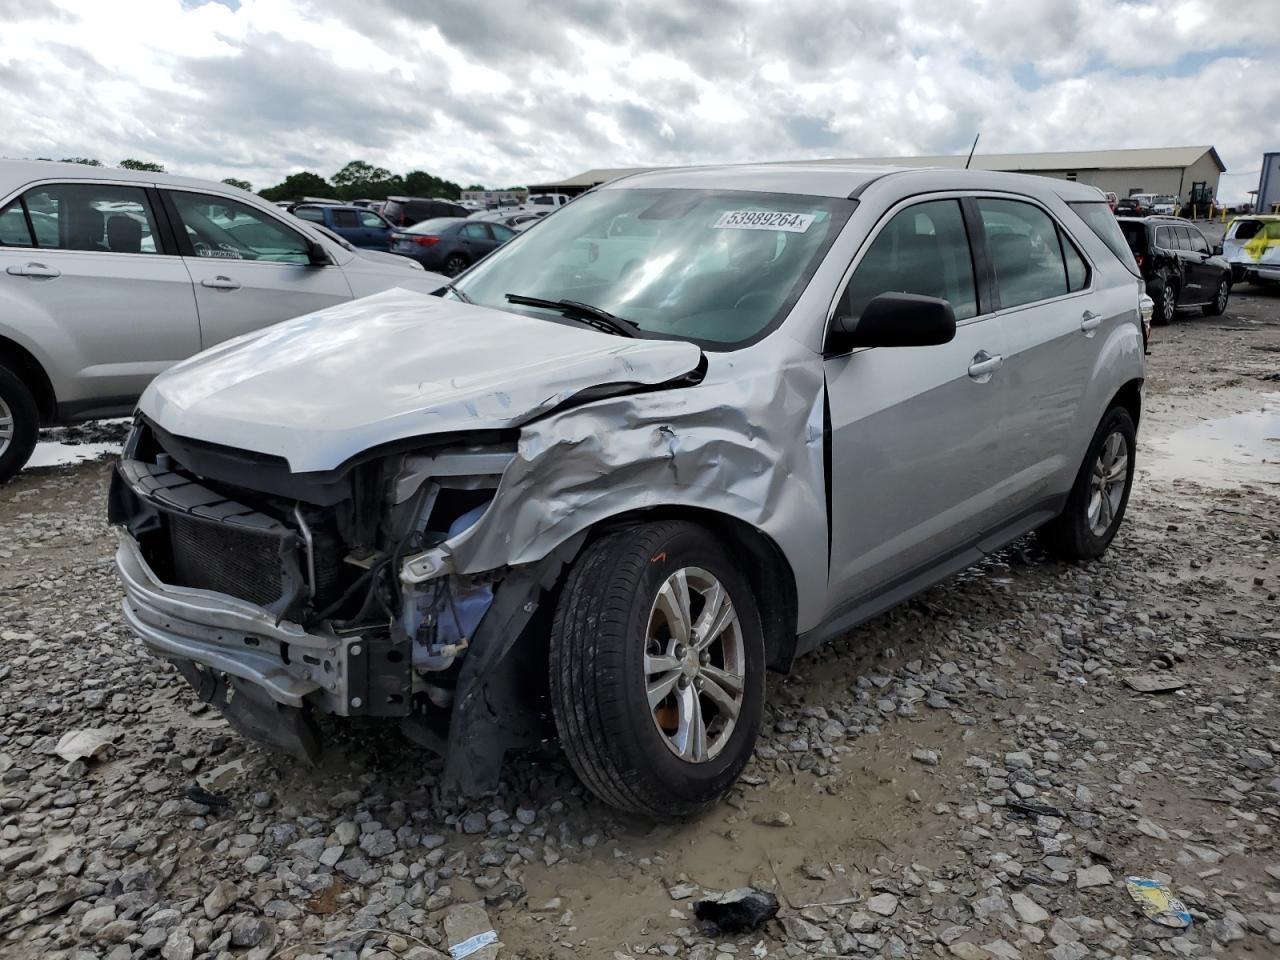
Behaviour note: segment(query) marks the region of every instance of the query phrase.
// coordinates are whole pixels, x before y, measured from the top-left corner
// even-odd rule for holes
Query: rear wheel
[[[1153,323],[1157,325],[1166,325],[1172,323],[1176,316],[1178,288],[1172,279],[1165,277],[1160,281],[1160,287],[1155,297],[1155,306],[1153,316]]]
[[[764,642],[759,617],[748,584],[713,536],[704,528],[680,520],[638,525],[609,535],[587,547],[570,571],[554,618],[550,652],[550,676],[554,714],[564,751],[582,782],[603,801],[619,809],[661,819],[679,819],[695,815],[723,798],[751,756],[761,723],[764,692]]]
[[[1131,489],[1135,466],[1136,435],[1132,418],[1125,408],[1117,406],[1109,409],[1096,431],[1062,514],[1037,530],[1037,539],[1050,554],[1067,561],[1094,560],[1106,550],[1122,521]]]
[[[7,481],[21,469],[30,457],[38,438],[39,412],[34,398],[24,382],[15,373],[0,365],[0,483]]]
[[[444,270],[445,274],[451,277],[457,275],[467,268],[468,263],[465,257],[460,254],[452,254],[445,260]]]
[[[1221,279],[1212,302],[1203,306],[1202,311],[1205,316],[1218,316],[1224,313],[1229,300],[1231,282],[1225,277]]]

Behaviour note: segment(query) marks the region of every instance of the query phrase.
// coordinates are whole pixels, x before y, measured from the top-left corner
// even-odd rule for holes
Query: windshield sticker
[[[806,232],[815,219],[815,215],[787,212],[755,211],[725,211],[713,225],[713,229],[734,229],[779,231],[801,233]]]
[[[238,250],[230,249],[217,249],[199,248],[197,251],[198,256],[206,258],[235,259],[243,259],[242,255]]]

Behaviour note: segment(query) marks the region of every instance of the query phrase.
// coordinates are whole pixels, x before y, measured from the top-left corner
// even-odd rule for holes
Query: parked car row
[[[1196,225],[1181,218],[1151,215],[1144,217],[1118,217],[1117,221],[1140,270],[1148,292],[1155,304],[1153,323],[1170,324],[1181,307],[1200,306],[1205,316],[1220,315],[1226,310],[1232,284],[1232,268],[1219,249],[1215,251]]]

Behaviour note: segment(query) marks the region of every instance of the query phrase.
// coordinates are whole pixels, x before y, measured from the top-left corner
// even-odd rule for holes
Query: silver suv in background
[[[294,320],[168,371],[149,387],[110,490],[127,619],[153,654],[166,658],[245,735],[308,757],[320,748],[316,714],[394,720],[410,738],[446,753],[445,789],[494,789],[504,753],[557,737],[583,783],[610,805],[660,818],[693,816],[725,795],[750,757],[764,715],[765,674],[1034,529],[1050,554],[1074,562],[1099,557],[1117,533],[1130,494],[1144,370],[1142,282],[1103,195],[1087,186],[1004,173],[781,164],[647,172],[590,191],[472,267],[438,298],[391,292]]]
[[[260,198],[224,184],[170,176],[39,161],[0,161],[0,483],[21,469],[34,446],[39,426],[128,414],[151,378],[172,364],[223,341],[314,310],[395,287],[431,292],[445,281],[402,258],[375,260],[359,254]]]

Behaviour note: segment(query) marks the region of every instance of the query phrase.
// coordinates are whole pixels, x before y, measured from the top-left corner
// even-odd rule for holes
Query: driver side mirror
[[[948,301],[937,298],[905,293],[884,293],[871,300],[857,319],[848,316],[836,315],[827,336],[827,352],[842,353],[858,347],[900,347],[938,345],[950,342],[955,337],[956,323],[953,309]]]
[[[317,266],[331,265],[332,261],[328,254],[322,245],[317,241],[309,239],[307,242],[307,251],[310,265]]]
[[[1224,249],[1222,243],[1218,243],[1213,246],[1211,251],[1213,255],[1218,256],[1224,255]]]

